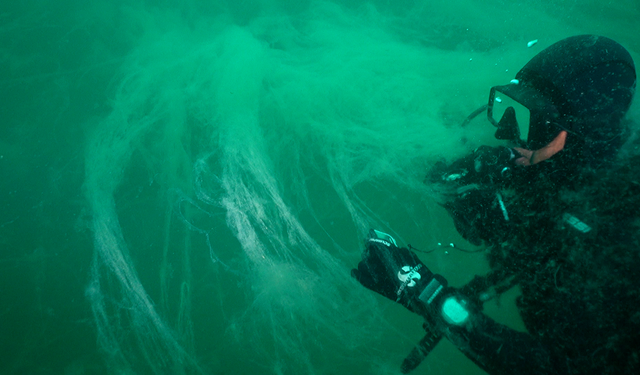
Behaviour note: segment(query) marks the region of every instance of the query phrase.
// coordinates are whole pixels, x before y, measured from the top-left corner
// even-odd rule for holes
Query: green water
[[[470,112],[486,102],[490,86],[508,82],[537,51],[565,37],[583,33],[601,34],[621,42],[639,62],[638,1],[606,1],[442,1],[119,1],[85,2],[14,1],[0,5],[0,368],[4,374],[392,374],[422,335],[419,318],[363,288],[348,276],[360,257],[361,241],[370,226],[392,233],[400,243],[428,249],[445,242],[472,248],[459,237],[446,213],[434,203],[421,181],[428,166],[441,158],[451,160],[482,144],[494,142],[487,122],[479,118],[462,130],[459,125]],[[442,248],[420,258],[457,287],[487,270],[482,253],[468,254]],[[482,374],[480,370],[444,340],[415,373]],[[524,329],[513,305],[516,289],[487,309],[489,315],[517,329]],[[640,118],[637,102],[629,113]],[[529,49],[527,41],[540,40]]]

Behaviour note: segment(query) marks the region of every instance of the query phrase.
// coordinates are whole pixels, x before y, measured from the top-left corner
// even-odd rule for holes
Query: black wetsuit
[[[442,204],[449,210],[460,233],[475,244],[483,242],[491,246],[488,255],[492,271],[488,275],[476,278],[460,291],[481,306],[480,295],[490,290],[499,294],[517,284],[523,290],[517,304],[529,333],[520,333],[497,323],[480,313],[476,314],[473,324],[468,328],[449,327],[444,334],[470,358],[490,374],[624,374],[640,372],[640,156],[630,157],[609,167],[596,170],[573,170],[570,155],[529,167],[503,171],[509,160],[508,150],[484,148],[467,158],[447,166],[434,169],[427,179],[437,185],[450,185]],[[488,160],[496,162],[494,170],[483,169],[485,173],[474,173],[473,166],[481,152],[491,156]],[[467,172],[463,177],[457,175],[460,171]]]

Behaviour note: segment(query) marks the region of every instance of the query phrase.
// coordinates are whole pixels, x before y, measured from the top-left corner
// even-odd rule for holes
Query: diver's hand
[[[514,148],[514,149],[518,154],[516,157],[515,164],[523,166],[531,166],[532,164],[532,160],[534,155],[534,151],[529,150],[521,148]]]
[[[365,249],[357,269],[353,269],[351,273],[354,278],[367,288],[401,304],[413,312],[423,315],[429,314],[431,305],[446,287],[448,282],[441,276],[433,274],[420,260],[416,254],[405,248],[398,248],[391,237],[379,237],[375,231],[371,230],[365,244]]]

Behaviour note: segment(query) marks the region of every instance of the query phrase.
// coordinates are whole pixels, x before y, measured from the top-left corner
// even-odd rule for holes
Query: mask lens
[[[520,139],[527,141],[529,133],[530,117],[530,110],[506,94],[496,89],[492,93],[488,111],[490,121],[496,126],[499,124],[508,108],[512,107],[515,112],[515,117],[520,134]]]

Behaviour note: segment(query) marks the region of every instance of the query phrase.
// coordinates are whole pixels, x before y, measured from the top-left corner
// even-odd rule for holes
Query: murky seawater
[[[495,0],[479,5],[472,1],[410,2],[406,5],[341,1],[163,2],[20,3],[0,6],[0,85],[0,176],[1,372],[43,374],[149,373],[262,374],[393,374],[421,336],[420,319],[363,288],[348,275],[360,258],[363,237],[371,226],[391,233],[403,244],[434,251],[420,258],[457,287],[487,270],[482,252],[467,254],[436,244],[443,243],[471,249],[457,234],[447,214],[431,199],[422,179],[429,166],[441,158],[450,160],[493,140],[488,124],[480,117],[463,129],[459,125],[469,113],[486,102],[490,86],[508,82],[524,64],[543,48],[571,34],[596,33],[617,39],[638,59],[640,39],[632,29],[640,14],[636,2],[565,1],[555,5],[538,2],[524,4]],[[445,340],[415,373],[460,374],[483,373]],[[486,310],[490,316],[517,329],[524,329],[513,303],[516,289]],[[640,114],[636,103],[630,115]],[[529,49],[527,41],[540,40]]]

